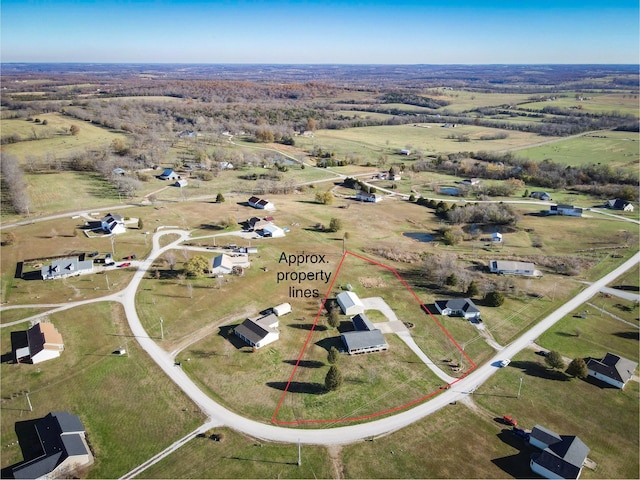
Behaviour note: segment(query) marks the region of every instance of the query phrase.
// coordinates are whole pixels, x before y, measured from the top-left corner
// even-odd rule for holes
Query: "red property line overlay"
[[[460,381],[473,371],[477,366],[451,335],[427,308],[405,281],[394,268],[380,263],[349,251],[345,251],[336,270],[336,274],[331,282],[313,323],[301,350],[283,393],[271,418],[271,422],[280,425],[297,425],[304,424],[350,422],[366,420],[406,409],[422,402],[449,388],[456,383]],[[327,301],[347,255],[351,255],[357,258],[381,267],[393,273],[396,277],[412,295],[422,308],[432,319],[472,366],[463,376],[431,393],[405,404],[367,415],[337,419],[325,419],[285,421],[281,421],[277,420],[277,416],[304,354],[305,353],[318,321]]]

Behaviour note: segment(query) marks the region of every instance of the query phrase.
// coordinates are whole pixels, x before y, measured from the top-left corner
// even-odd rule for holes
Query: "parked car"
[[[510,361],[509,359],[505,359],[501,361],[500,362],[500,367],[507,367],[505,366],[509,365]]]
[[[518,423],[516,419],[509,415],[504,415],[502,421],[507,425],[513,426],[517,426]]]
[[[120,268],[126,268],[132,265],[131,264],[130,262],[127,262],[123,263],[117,266]]]
[[[91,258],[95,257],[99,255],[99,252],[96,251],[89,253],[87,256]]]
[[[536,354],[541,356],[546,357],[549,353],[550,352],[543,350],[539,350],[541,351],[537,351]]]
[[[123,260],[131,260],[136,259],[136,254],[133,254],[123,257]]]

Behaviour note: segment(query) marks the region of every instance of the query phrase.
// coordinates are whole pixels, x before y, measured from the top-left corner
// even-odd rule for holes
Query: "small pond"
[[[405,236],[420,242],[432,242],[433,240],[433,235],[427,233],[421,232],[409,232],[402,234]]]

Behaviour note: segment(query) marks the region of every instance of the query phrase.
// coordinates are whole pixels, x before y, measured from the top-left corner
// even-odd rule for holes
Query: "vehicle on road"
[[[119,265],[118,264],[118,268],[126,268],[132,265],[131,264],[130,262],[126,262],[124,263],[123,263]]]
[[[509,365],[510,361],[509,359],[505,359],[501,361],[500,361],[499,365],[501,368]]]

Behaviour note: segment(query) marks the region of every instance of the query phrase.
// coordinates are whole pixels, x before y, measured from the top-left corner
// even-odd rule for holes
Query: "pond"
[[[433,235],[427,233],[421,232],[407,232],[403,234],[403,235],[412,239],[416,240],[420,242],[432,242],[433,240]]]
[[[444,187],[440,188],[440,193],[447,195],[449,195],[456,196],[460,194],[460,192],[458,188],[452,187]]]

